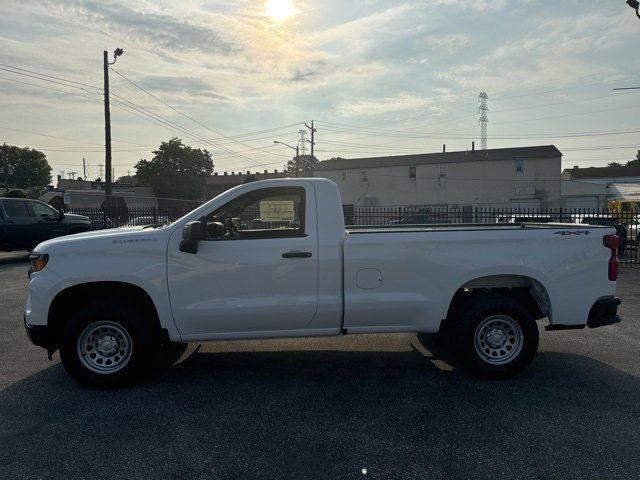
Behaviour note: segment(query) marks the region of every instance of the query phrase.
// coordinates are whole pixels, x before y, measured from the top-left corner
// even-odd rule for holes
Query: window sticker
[[[294,200],[289,200],[287,201],[260,201],[260,220],[264,222],[285,221],[294,221]]]

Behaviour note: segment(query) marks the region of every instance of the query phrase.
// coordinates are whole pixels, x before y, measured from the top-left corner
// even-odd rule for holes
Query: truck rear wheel
[[[60,347],[60,355],[63,366],[74,379],[85,386],[100,388],[109,388],[130,385],[144,378],[150,371],[155,348],[158,344],[158,338],[140,310],[134,305],[119,303],[114,300],[104,299],[81,307],[76,310],[62,335]]]
[[[450,341],[456,357],[463,368],[475,375],[492,378],[506,378],[518,374],[530,364],[534,357],[538,347],[539,337],[538,328],[533,316],[522,304],[507,296],[497,295],[487,295],[476,300],[460,312],[458,318],[454,319],[450,333]]]

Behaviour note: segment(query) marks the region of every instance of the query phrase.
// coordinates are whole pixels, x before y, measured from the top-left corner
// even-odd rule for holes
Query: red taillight
[[[611,250],[611,256],[609,260],[608,269],[608,277],[610,281],[616,281],[618,276],[619,260],[617,255],[619,242],[619,237],[616,235],[608,235],[603,238],[603,245]]]

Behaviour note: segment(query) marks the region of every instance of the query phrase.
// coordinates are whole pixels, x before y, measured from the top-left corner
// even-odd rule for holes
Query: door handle
[[[296,251],[290,251],[282,254],[283,259],[284,258],[308,258],[312,256],[312,252]]]

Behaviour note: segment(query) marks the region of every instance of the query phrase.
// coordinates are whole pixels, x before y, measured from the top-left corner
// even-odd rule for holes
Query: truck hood
[[[47,253],[53,250],[65,250],[71,252],[77,252],[89,250],[93,250],[97,248],[107,250],[116,245],[133,244],[143,244],[147,242],[156,242],[162,236],[166,236],[167,233],[165,229],[158,229],[146,228],[140,227],[120,228],[92,231],[74,234],[56,238],[40,243],[34,250],[34,252],[41,253]]]
[[[89,217],[82,215],[70,213],[66,213],[64,214],[64,218],[63,220],[75,222],[84,222],[89,223]]]

